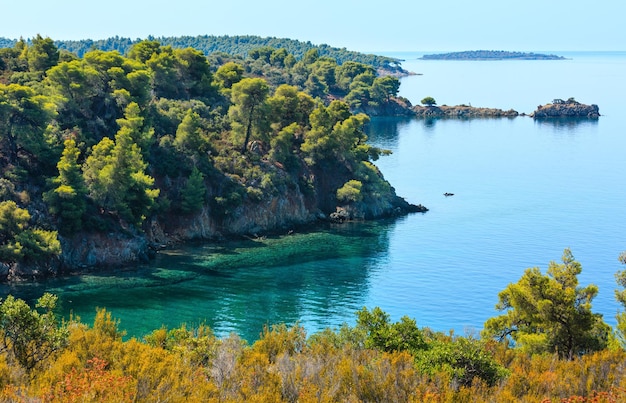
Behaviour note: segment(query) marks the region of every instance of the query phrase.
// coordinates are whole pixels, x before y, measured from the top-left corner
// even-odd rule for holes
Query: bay
[[[626,247],[625,128],[626,52],[541,52],[565,55],[568,61],[419,61],[420,52],[388,54],[405,59],[403,67],[420,74],[402,79],[400,94],[415,104],[430,95],[440,104],[511,108],[527,113],[555,98],[574,97],[581,102],[599,104],[601,116],[598,120],[569,120],[535,121],[526,116],[513,119],[433,120],[397,118],[374,118],[368,128],[370,143],[394,151],[375,163],[401,196],[411,202],[425,204],[431,211],[391,220],[322,227],[281,237],[271,237],[220,244],[192,245],[160,253],[152,263],[118,271],[1,287],[1,294],[12,293],[32,301],[46,291],[59,294],[63,316],[77,315],[90,324],[97,306],[109,309],[131,336],[140,337],[161,326],[207,323],[221,336],[233,331],[253,342],[266,324],[300,322],[310,332],[354,322],[354,312],[363,307],[379,306],[397,320],[404,315],[415,318],[419,326],[460,333],[479,331],[486,319],[499,313],[494,309],[498,292],[519,278],[527,267],[546,268],[549,261],[559,260],[564,248],[570,248],[583,267],[580,284],[596,283],[601,291],[592,306],[612,325],[619,306],[614,299],[614,273],[622,268],[616,258]]]

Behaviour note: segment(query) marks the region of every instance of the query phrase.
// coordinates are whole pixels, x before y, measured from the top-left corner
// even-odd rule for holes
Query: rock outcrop
[[[580,103],[571,99],[567,101],[557,100],[552,101],[554,103],[538,106],[537,108],[530,116],[536,119],[541,118],[560,118],[564,117],[581,118],[598,118],[600,115],[598,106],[594,104],[588,105]]]
[[[63,268],[67,271],[78,271],[92,267],[111,267],[122,266],[132,262],[147,262],[153,252],[150,242],[144,233],[137,231],[129,231],[127,232],[111,232],[107,233],[95,232],[84,232],[77,234],[71,238],[62,238],[62,246],[63,252],[61,256]]]
[[[244,235],[249,235],[253,236],[267,232],[280,231],[286,232],[294,226],[310,224],[327,216],[316,207],[312,208],[307,207],[307,198],[297,189],[289,191],[282,195],[276,195],[265,199],[259,202],[248,202],[241,205],[225,216],[215,214],[207,204],[200,211],[194,214],[174,216],[170,216],[164,219],[153,219],[146,230],[146,236],[153,245],[167,245],[192,240],[217,240]]]
[[[380,116],[415,117],[429,118],[433,117],[444,118],[488,118],[511,117],[516,117],[521,115],[513,109],[505,110],[494,108],[473,107],[466,105],[449,106],[445,105],[441,106],[423,106],[417,105],[413,106],[410,101],[404,98],[398,97],[378,106],[369,106],[353,109],[352,113],[365,113],[371,116]]]
[[[384,116],[409,117],[415,115],[411,102],[405,98],[399,97],[397,98],[393,98],[389,101],[378,106],[368,106],[357,108],[353,108],[353,113],[364,113],[370,116]]]
[[[491,108],[474,107],[465,105],[451,106],[444,105],[442,106],[421,106],[417,105],[412,108],[415,115],[419,117],[434,117],[457,118],[488,118],[511,117],[515,117],[520,116],[518,112],[512,109],[506,110]]]

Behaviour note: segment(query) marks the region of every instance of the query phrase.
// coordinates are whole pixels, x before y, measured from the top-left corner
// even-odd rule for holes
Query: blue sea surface
[[[602,116],[597,120],[560,119],[536,121],[528,117],[466,120],[374,119],[370,133],[372,143],[394,150],[394,154],[376,163],[399,194],[411,201],[422,203],[431,209],[424,216],[411,216],[394,227],[397,238],[390,241],[390,255],[399,257],[388,265],[395,270],[388,277],[398,283],[412,282],[416,296],[410,313],[419,323],[439,329],[480,328],[485,319],[496,314],[493,308],[499,291],[519,278],[527,267],[546,268],[550,260],[559,261],[564,248],[570,248],[583,267],[581,284],[595,283],[601,288],[593,307],[612,325],[619,307],[614,298],[614,273],[622,268],[616,258],[626,247],[626,189],[624,185],[626,137],[623,93],[626,89],[626,52],[550,52],[565,56],[569,60],[547,61],[421,61],[416,53],[395,56],[404,58],[403,67],[420,74],[402,79],[400,94],[416,104],[426,96],[433,96],[439,104],[508,108],[527,113],[555,98],[575,98],[581,102],[599,105]],[[410,295],[410,291],[388,286],[397,295]],[[398,315],[399,311],[390,305],[386,308]],[[456,193],[451,197],[442,197],[443,192]]]
[[[308,232],[219,244],[191,245],[160,253],[153,263],[113,272],[50,280],[42,283],[5,285],[0,291],[33,300],[46,290],[60,295],[62,315],[74,314],[90,324],[98,307],[108,308],[130,335],[140,337],[157,328],[208,323],[219,336],[234,332],[253,342],[266,324],[299,323],[310,333],[347,323],[353,325],[357,309],[379,306],[396,320],[405,315],[437,331],[478,332],[486,319],[498,314],[495,308],[499,292],[531,266],[545,270],[550,261],[559,261],[564,249],[569,247],[582,266],[581,285],[594,283],[601,289],[592,306],[612,325],[619,307],[614,298],[615,272],[624,268],[616,258],[626,247],[626,157],[626,52],[543,52],[567,56],[568,60],[546,61],[420,61],[418,52],[388,54],[405,60],[402,66],[418,74],[401,79],[400,94],[415,104],[430,95],[441,105],[463,104],[531,112],[540,104],[572,97],[581,102],[598,104],[602,115],[598,120],[560,120],[536,121],[528,117],[471,120],[437,119],[373,118],[368,128],[370,143],[394,151],[375,163],[401,196],[430,208],[426,214],[413,214],[400,219],[322,227]]]

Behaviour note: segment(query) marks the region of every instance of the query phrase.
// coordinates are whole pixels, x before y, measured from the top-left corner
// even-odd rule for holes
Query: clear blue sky
[[[361,51],[446,51],[479,49],[533,51],[560,50],[626,50],[626,3],[622,0],[526,0],[517,2],[502,0],[397,0],[393,1],[320,0],[303,2],[282,0],[239,1],[161,0],[110,0],[106,1],[62,0],[39,0],[25,1],[9,0],[0,5],[0,36],[9,38],[32,37],[38,33],[56,40],[69,39],[101,39],[117,35],[134,39],[148,36],[213,35],[251,35],[284,37]]]

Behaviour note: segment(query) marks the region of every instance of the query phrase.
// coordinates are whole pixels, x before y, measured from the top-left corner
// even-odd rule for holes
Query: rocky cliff
[[[219,240],[231,237],[246,235],[254,236],[271,231],[287,232],[295,226],[310,224],[319,219],[325,219],[326,215],[315,206],[311,208],[307,207],[307,199],[299,189],[293,189],[281,195],[275,195],[258,202],[248,202],[241,205],[225,216],[219,215],[212,211],[210,206],[206,205],[197,214],[183,215],[171,215],[161,218],[153,219],[146,228],[146,236],[153,245],[166,245],[191,240]]]
[[[412,205],[396,195],[395,190],[380,176],[381,183],[386,184],[384,192],[370,193],[365,191],[362,199],[357,202],[339,203],[334,194],[336,188],[350,176],[350,171],[321,166],[311,172],[313,188],[304,189],[299,186],[290,186],[281,194],[267,195],[260,200],[247,200],[225,215],[213,210],[208,202],[200,210],[192,214],[170,214],[154,217],[145,222],[141,230],[126,227],[112,231],[94,231],[84,230],[71,237],[60,237],[63,252],[59,258],[44,264],[0,264],[0,281],[26,280],[105,268],[111,268],[148,261],[158,249],[192,240],[209,240],[218,241],[241,236],[258,236],[267,232],[284,233],[321,221],[342,222],[348,220],[362,220],[404,215],[413,212],[426,212],[426,208],[420,205]]]

